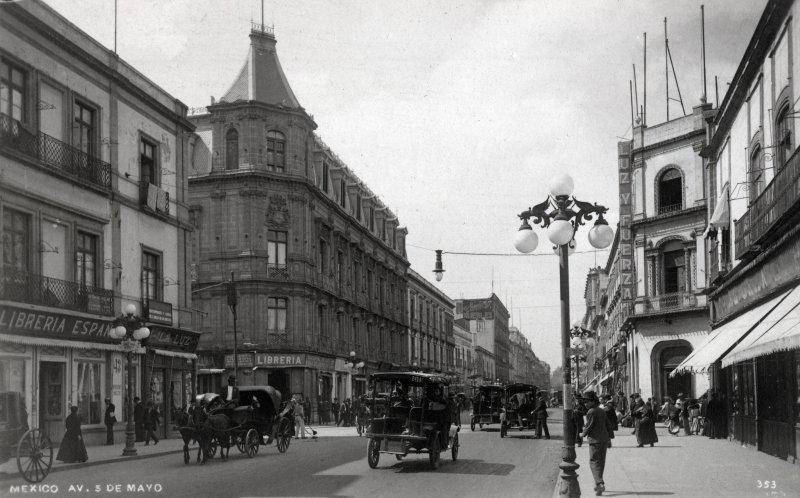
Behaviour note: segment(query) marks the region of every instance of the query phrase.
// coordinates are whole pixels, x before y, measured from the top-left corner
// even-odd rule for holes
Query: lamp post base
[[[126,426],[126,432],[125,447],[122,456],[137,456],[137,450],[135,447],[135,429],[132,423]],[[129,414],[129,421],[132,417],[132,414]]]
[[[580,466],[575,462],[576,458],[576,454],[574,446],[564,446],[562,449],[562,461],[559,465],[561,472],[559,475],[559,487],[558,496],[562,497],[577,498],[581,496],[581,492],[576,471]]]

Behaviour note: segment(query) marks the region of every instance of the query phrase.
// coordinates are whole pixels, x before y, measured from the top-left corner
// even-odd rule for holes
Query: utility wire
[[[534,253],[530,254],[516,253],[495,253],[473,252],[449,251],[443,250],[441,254],[461,255],[484,256],[515,256],[513,257],[522,256],[558,256],[554,253]],[[574,251],[574,254],[587,254],[607,251],[610,249],[594,249],[596,250],[580,251]],[[433,252],[437,250],[406,243],[407,246]]]

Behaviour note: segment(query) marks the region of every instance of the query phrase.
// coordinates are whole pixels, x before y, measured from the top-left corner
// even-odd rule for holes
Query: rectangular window
[[[81,417],[82,423],[89,425],[98,424],[102,423],[104,391],[102,383],[102,364],[98,363],[81,361],[77,363],[77,399],[75,404],[79,407],[78,413]]]
[[[21,122],[26,122],[26,108],[25,104],[26,96],[26,83],[27,75],[25,71],[3,58],[0,62],[0,113],[7,115]]]
[[[269,332],[286,332],[287,303],[287,299],[283,298],[268,298],[268,320],[267,327]]]
[[[76,282],[83,286],[95,286],[97,281],[96,267],[97,253],[97,238],[98,237],[78,231],[76,245]]]
[[[87,105],[79,101],[75,101],[74,106],[73,135],[73,146],[83,152],[88,156],[96,157],[96,152],[95,135],[96,131],[95,114],[94,110]]]
[[[345,269],[344,260],[344,253],[341,251],[337,251],[337,267],[336,272],[339,283],[344,283],[344,267]]]
[[[393,226],[391,229],[391,246],[393,250],[396,250],[396,228]]]
[[[360,262],[357,260],[353,260],[353,278],[354,292],[358,292],[361,286],[360,285],[359,277],[360,273]]]
[[[416,359],[416,338],[412,336],[411,341],[411,357],[412,361]]]
[[[4,357],[2,362],[0,362],[0,392],[26,392],[25,385],[25,360],[21,358],[12,358]],[[6,413],[0,413],[0,423],[2,423]]]
[[[367,290],[368,298],[371,299],[373,295],[373,273],[371,270],[367,270]]]
[[[356,217],[358,221],[362,221],[362,199],[360,194],[359,193],[356,197]]]
[[[320,239],[320,247],[319,251],[320,265],[320,272],[324,274],[326,273],[327,265],[327,243],[324,239]]]
[[[346,183],[344,179],[343,178],[340,182],[340,204],[343,208],[346,207]]]
[[[369,227],[370,231],[374,231],[375,229],[374,216],[374,207],[370,207],[369,216]]]
[[[385,303],[385,280],[382,276],[379,280],[380,280],[379,285],[379,302],[382,307]]]
[[[322,181],[323,185],[323,192],[328,193],[329,191],[329,167],[327,163],[323,163],[323,177]]]
[[[142,297],[144,301],[153,300],[160,301],[162,284],[161,275],[161,266],[160,255],[152,252],[144,251],[142,254]]]
[[[140,141],[140,181],[147,184],[159,185],[158,184],[157,180],[156,157],[157,146],[153,143],[143,138]]]
[[[383,219],[381,221],[381,240],[385,242],[386,240],[386,221],[387,220]]]
[[[267,236],[268,242],[268,266],[274,268],[286,268],[286,256],[288,232],[282,231],[268,230]]]
[[[267,134],[267,166],[270,171],[274,171],[283,172],[285,169],[285,138],[282,133],[275,131],[269,131]]]
[[[409,298],[409,300],[410,318],[412,322],[415,320],[415,307],[414,302],[415,298],[412,294]]]
[[[30,256],[32,252],[31,241],[30,215],[19,212],[11,209],[5,208],[3,212],[3,264],[4,268],[28,272],[30,269]]]

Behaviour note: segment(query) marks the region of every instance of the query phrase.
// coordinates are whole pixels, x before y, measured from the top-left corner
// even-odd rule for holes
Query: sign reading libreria
[[[633,300],[635,295],[634,262],[634,243],[631,230],[632,210],[632,173],[631,146],[630,142],[619,142],[618,147],[619,199],[619,216],[620,221],[619,230],[620,239],[618,248],[619,260],[619,279],[618,284],[620,291],[620,297],[623,302]]]
[[[111,321],[81,317],[72,315],[41,311],[2,305],[0,309],[0,333],[45,337],[51,338],[103,342],[118,342],[109,336]]]

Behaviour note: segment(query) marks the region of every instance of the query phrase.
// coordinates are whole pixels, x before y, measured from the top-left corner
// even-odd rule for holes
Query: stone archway
[[[682,374],[670,378],[669,374],[694,350],[689,341],[681,340],[660,341],[652,350],[651,359],[653,396],[660,404],[667,395],[674,399],[677,394],[682,393],[687,397],[694,397],[693,379],[691,374]]]

